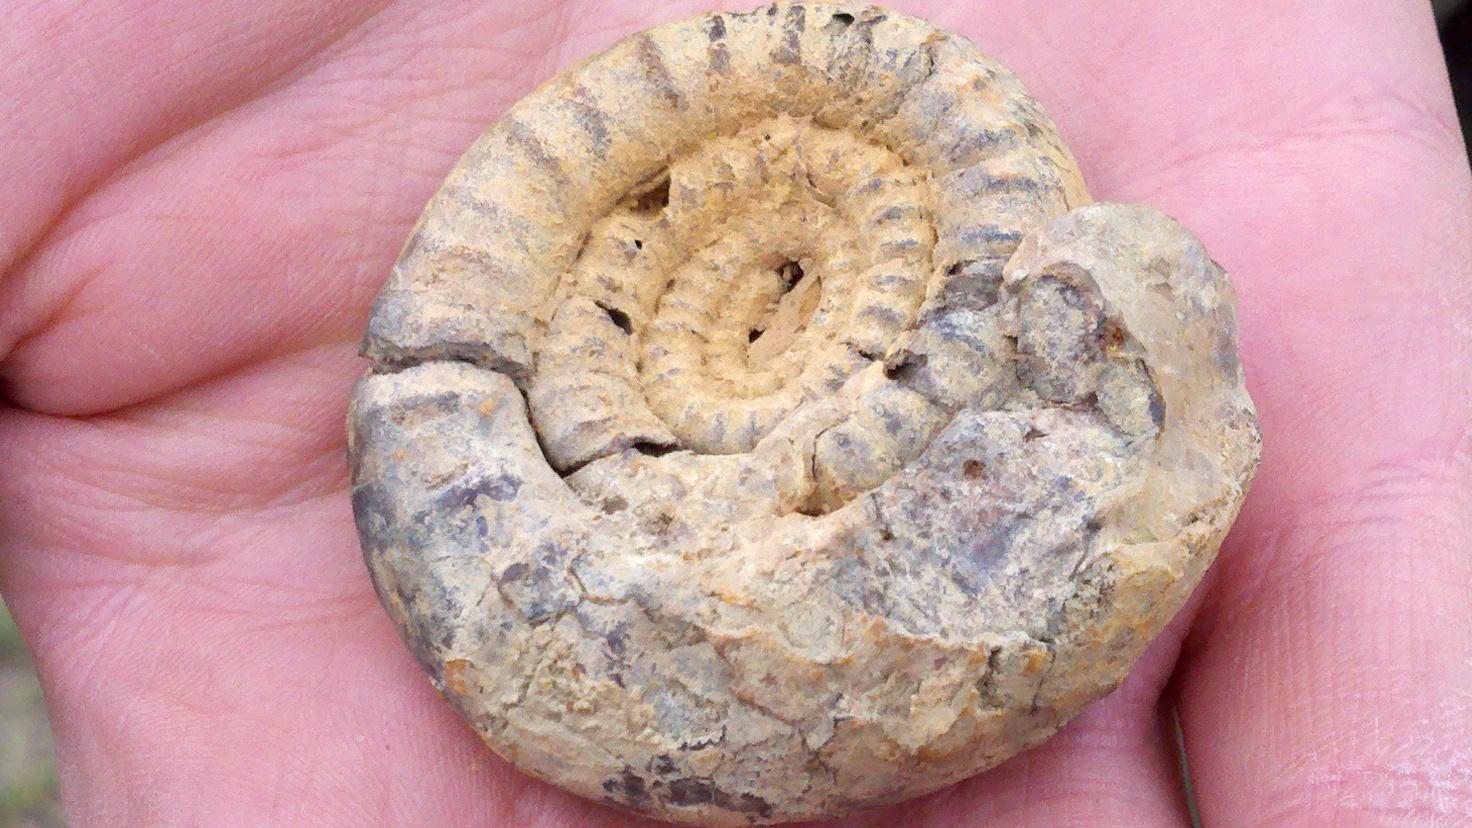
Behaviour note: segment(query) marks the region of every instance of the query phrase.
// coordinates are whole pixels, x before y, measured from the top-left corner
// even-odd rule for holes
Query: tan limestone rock
[[[1257,461],[1260,437],[1237,359],[1231,286],[1190,233],[1148,208],[1093,204],[1053,126],[1012,75],[961,38],[916,19],[869,7],[804,4],[700,16],[636,35],[548,83],[507,112],[466,154],[424,213],[378,301],[364,345],[374,370],[360,384],[349,420],[355,511],[366,557],[383,601],[437,685],[495,750],[525,770],[579,794],[668,819],[712,826],[828,816],[915,796],[976,773],[1042,740],[1118,682],[1195,586],[1236,514]]]

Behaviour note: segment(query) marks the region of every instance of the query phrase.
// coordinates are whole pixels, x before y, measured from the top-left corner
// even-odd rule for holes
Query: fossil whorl
[[[375,368],[359,387],[350,420],[355,514],[378,592],[434,681],[497,751],[528,771],[584,795],[672,819],[728,825],[830,815],[926,792],[981,770],[1041,740],[1118,681],[1195,585],[1235,515],[1258,456],[1257,426],[1237,361],[1231,292],[1224,275],[1183,228],[1144,208],[1092,205],[1056,130],[1012,75],[961,38],[891,11],[809,4],[699,17],[643,32],[548,83],[507,112],[466,154],[424,213],[375,308],[364,347]]]

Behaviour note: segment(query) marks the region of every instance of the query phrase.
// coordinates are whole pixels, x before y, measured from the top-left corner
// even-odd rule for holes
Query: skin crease
[[[412,825],[617,826],[645,824],[523,777],[485,749],[427,684],[377,603],[359,555],[346,492],[343,420],[366,311],[419,210],[463,149],[508,105],[556,71],[641,27],[708,9],[700,3],[500,2],[251,2],[20,2],[0,30],[0,378],[0,588],[36,654],[56,731],[65,805],[77,825]],[[1472,819],[1472,269],[1472,188],[1428,6],[1421,0],[1296,0],[896,2],[892,5],[963,33],[1017,72],[1061,127],[1098,199],[1151,204],[1181,219],[1231,272],[1239,297],[1243,357],[1266,437],[1264,461],[1241,519],[1197,597],[1121,688],[1040,748],[932,797],[832,824],[848,826],[1180,826],[1186,817],[1162,709],[1178,704],[1205,824],[1268,826],[1461,825]]]

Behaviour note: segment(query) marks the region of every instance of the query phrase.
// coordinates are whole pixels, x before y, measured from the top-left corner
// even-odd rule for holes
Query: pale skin
[[[419,210],[462,150],[508,105],[554,72],[641,27],[706,9],[705,3],[527,2],[52,1],[8,7],[0,37],[0,378],[0,588],[36,655],[55,728],[66,810],[76,825],[248,825],[623,826],[643,823],[522,776],[482,746],[428,685],[377,603],[359,553],[348,504],[343,422],[366,311]],[[846,826],[1183,826],[1187,817],[1166,710],[1176,707],[1206,826],[1459,826],[1472,818],[1472,186],[1425,0],[919,1],[893,4],[963,33],[1016,71],[1059,123],[1098,199],[1152,204],[1192,227],[1231,273],[1240,298],[1242,353],[1266,438],[1264,462],[1241,518],[1202,588],[1121,688],[1040,748],[930,798],[833,823]]]

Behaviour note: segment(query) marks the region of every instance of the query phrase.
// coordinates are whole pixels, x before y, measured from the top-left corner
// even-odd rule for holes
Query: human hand
[[[377,603],[359,555],[347,494],[342,425],[366,311],[417,214],[455,158],[505,107],[557,70],[638,28],[703,10],[701,3],[481,2],[55,2],[12,9],[0,38],[0,178],[9,188],[0,235],[0,366],[8,402],[0,418],[0,587],[35,651],[53,715],[67,808],[77,824],[392,824],[556,826],[641,823],[522,776],[488,751],[429,686]],[[991,772],[918,801],[837,822],[841,825],[1182,825],[1187,817],[1166,710],[1176,705],[1206,825],[1454,825],[1472,816],[1472,279],[1472,189],[1428,10],[1422,0],[974,3],[895,3],[965,35],[1020,74],[1077,154],[1096,198],[1161,207],[1198,233],[1235,278],[1245,364],[1266,434],[1265,460],[1236,530],[1197,597],[1121,688],[1047,743]]]

